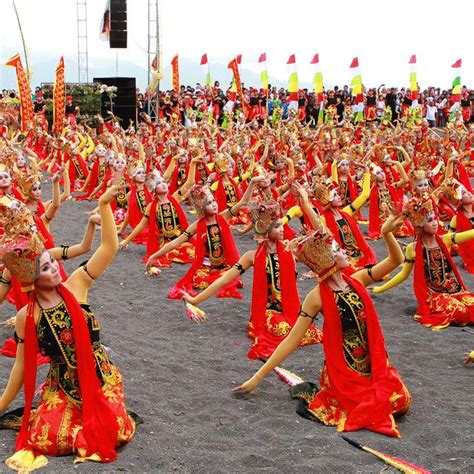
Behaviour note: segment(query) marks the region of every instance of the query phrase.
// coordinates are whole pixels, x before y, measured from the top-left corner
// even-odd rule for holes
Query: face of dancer
[[[99,144],[96,148],[96,155],[99,157],[105,157],[106,153],[106,150],[104,146],[100,145]]]
[[[346,252],[343,248],[342,249],[336,241],[333,241],[332,248],[332,254],[334,259],[336,263],[337,268],[341,270],[342,269],[346,268],[350,265],[349,264]]]
[[[462,193],[461,201],[462,205],[466,205],[474,203],[473,202],[473,195],[467,189],[463,188]]]
[[[427,192],[429,191],[429,184],[427,179],[421,179],[417,181],[415,187],[415,191],[418,195],[422,195]]]
[[[234,162],[230,161],[229,160],[227,167],[227,174],[230,178],[231,177],[234,175],[235,166]]]
[[[41,199],[41,183],[38,181],[33,184],[30,190],[30,195],[32,199],[36,201],[40,201]]]
[[[141,184],[145,182],[146,178],[146,173],[144,169],[143,168],[139,168],[141,169],[138,169],[134,176],[135,183],[136,182]]]
[[[438,220],[435,215],[433,211],[427,215],[424,222],[423,228],[423,232],[429,235],[434,235],[437,233],[438,227]]]
[[[379,168],[376,172],[375,178],[376,176],[376,181],[379,183],[381,183],[385,181],[385,174],[382,169]]]
[[[8,173],[4,172],[0,172],[0,188],[7,188],[11,185],[12,181],[10,176]]]
[[[25,168],[27,164],[26,161],[26,160],[22,154],[18,154],[17,157],[16,161],[18,169],[19,168]]]
[[[342,206],[342,201],[340,196],[337,190],[332,190],[331,195],[331,206],[337,208]]]
[[[283,240],[283,238],[284,228],[280,218],[278,219],[269,230],[268,235],[269,240],[278,241]]]
[[[340,174],[345,175],[347,175],[349,172],[350,166],[349,168],[349,163],[345,160],[343,160],[338,167]]]
[[[218,204],[213,195],[209,195],[206,199],[206,202],[204,208],[205,215],[210,216],[216,215],[218,212]]]
[[[60,275],[58,262],[46,251],[41,255],[39,262],[39,278],[35,281],[35,285],[36,289],[45,290],[54,288],[61,283],[61,275]]]
[[[126,162],[125,159],[121,158],[117,158],[114,163],[114,169],[119,172],[123,172],[126,166]]]
[[[155,189],[155,193],[160,195],[167,194],[169,188],[167,183],[163,178],[162,176],[158,176],[156,182]]]
[[[285,160],[279,159],[275,162],[277,170],[284,170],[286,168],[286,164]]]

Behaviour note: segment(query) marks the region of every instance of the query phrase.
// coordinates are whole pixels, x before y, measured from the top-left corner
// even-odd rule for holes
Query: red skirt
[[[454,294],[429,292],[427,300],[429,311],[430,312],[424,315],[417,312],[413,318],[421,324],[433,330],[440,330],[452,325],[462,325],[474,324],[474,294],[466,291],[462,291]]]

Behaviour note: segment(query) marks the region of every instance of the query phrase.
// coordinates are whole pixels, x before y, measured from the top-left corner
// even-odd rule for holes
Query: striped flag
[[[355,123],[359,122],[363,117],[363,113],[364,107],[362,89],[362,81],[359,66],[358,56],[351,61],[350,67],[353,73],[353,78],[351,83],[352,87],[352,95],[355,96],[355,104],[354,111],[356,112]]]
[[[460,104],[461,98],[461,75],[462,59],[458,59],[451,67],[456,70],[456,75],[454,80],[452,84],[452,94],[454,101],[455,102],[459,102]]]
[[[323,83],[323,78],[320,66],[319,59],[319,55],[320,54],[316,53],[313,58],[310,64],[314,65],[314,69],[315,73],[314,75],[313,82],[315,86],[315,93],[319,102],[322,102],[323,98],[323,92],[324,88]]]
[[[204,67],[206,72],[205,81],[206,85],[211,86],[211,79],[210,68],[207,55],[206,53],[202,55],[200,65]]]
[[[261,75],[262,87],[264,90],[268,90],[268,75],[266,61],[266,53],[262,53],[260,56],[258,61],[261,66]]]
[[[288,90],[290,94],[289,97],[289,104],[288,109],[298,110],[298,91],[299,93],[298,77],[296,67],[296,58],[294,53],[289,58],[287,62],[289,69],[290,74],[289,79],[289,83]]]
[[[417,71],[417,66],[416,55],[412,55],[409,60],[410,74],[410,87],[412,102],[411,108],[414,108],[418,106],[418,99],[419,95],[418,94]]]

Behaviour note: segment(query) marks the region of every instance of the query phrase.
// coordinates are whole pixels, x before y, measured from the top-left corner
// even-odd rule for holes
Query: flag
[[[238,65],[240,65],[242,61],[242,54],[238,54],[237,56],[236,54],[236,60]]]
[[[236,57],[228,64],[228,68],[233,71],[233,83],[231,88],[231,92],[237,93],[241,102],[243,112],[245,117],[247,117],[249,112],[249,107],[245,99],[243,94],[243,90],[238,67],[238,58]]]
[[[462,59],[458,59],[451,67],[457,69],[455,78],[452,84],[452,90],[451,95],[452,93],[454,103],[460,103],[461,101],[461,73]]]
[[[101,20],[100,33],[100,39],[104,41],[109,41],[110,33],[110,0],[106,0],[106,3],[104,12]]]
[[[289,103],[288,109],[292,109],[297,110],[298,108],[298,91],[299,93],[298,77],[296,67],[296,58],[294,53],[289,58],[287,62],[288,67],[290,72],[288,90],[290,94],[288,99]]]
[[[410,89],[411,93],[412,103],[411,107],[414,108],[418,106],[418,89],[417,76],[416,65],[417,67],[416,55],[412,55],[409,60],[410,74]]]
[[[173,88],[177,95],[178,93],[179,95],[180,88],[179,75],[179,71],[178,54],[176,54],[173,58],[171,62],[172,68],[172,82]]]
[[[262,87],[264,90],[268,90],[268,75],[266,61],[266,53],[262,53],[260,56],[258,61],[261,66],[261,75]]]
[[[151,68],[154,70],[157,70],[158,68],[158,59],[156,54],[151,64]]]
[[[53,131],[59,134],[62,132],[65,115],[65,106],[66,108],[65,99],[65,75],[64,60],[62,56],[56,69],[53,91]]]
[[[34,115],[34,108],[32,99],[30,86],[21,61],[20,55],[16,54],[5,63],[5,65],[15,67],[17,79],[17,88],[19,92],[20,98],[21,124],[21,132],[26,132],[28,124],[33,123]]]
[[[211,86],[211,81],[210,68],[206,52],[205,54],[202,55],[200,65],[203,66],[204,66],[206,72],[205,81],[206,85]]]
[[[360,74],[358,57],[355,57],[352,61],[350,67],[353,71],[353,78],[351,83],[352,87],[352,95],[355,96],[355,104],[354,111],[356,112],[355,123],[359,122],[363,117],[364,103],[363,105],[362,83],[361,74]]]
[[[313,65],[315,73],[314,72],[313,83],[315,87],[315,92],[317,100],[320,105],[318,116],[318,124],[321,124],[323,121],[323,108],[324,110],[323,95],[324,87],[323,82],[323,78],[319,62],[319,55],[320,54],[316,53],[310,63]]]

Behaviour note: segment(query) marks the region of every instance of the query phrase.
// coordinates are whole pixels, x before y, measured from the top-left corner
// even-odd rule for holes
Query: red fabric
[[[348,214],[342,211],[338,211],[348,224],[360,250],[363,256],[358,262],[358,266],[363,267],[368,265],[377,263],[376,255],[373,249],[368,245],[356,221]],[[323,212],[328,227],[331,231],[335,239],[342,248],[344,246],[341,240],[338,228],[334,214],[330,209]]]
[[[187,291],[192,289],[193,276],[202,265],[206,256],[207,240],[207,223],[204,217],[201,217],[198,222],[196,232],[196,242],[195,244],[196,254],[194,262],[186,273],[175,285],[169,293],[175,295],[181,289]],[[223,247],[224,261],[224,265],[231,266],[237,262],[239,258],[239,254],[229,225],[224,217],[217,213],[216,220],[219,227]]]
[[[116,417],[103,393],[97,376],[89,331],[83,311],[73,294],[62,284],[58,286],[58,290],[65,304],[72,321],[78,374],[82,401],[82,416],[83,432],[87,445],[87,456],[97,453],[103,462],[112,462],[116,457],[115,447],[117,443],[118,427]],[[30,416],[36,381],[36,354],[38,350],[38,343],[36,331],[36,323],[34,319],[34,292],[32,292],[25,327],[25,374],[24,379],[25,407],[21,429],[16,442],[15,450],[29,449],[28,431]]]
[[[280,268],[281,300],[282,311],[290,324],[294,325],[298,316],[300,304],[300,300],[297,287],[295,262],[292,256],[291,252],[285,250],[283,245],[280,241],[276,243]],[[255,331],[257,337],[265,331],[265,319],[264,317],[267,304],[268,294],[268,286],[266,270],[266,264],[267,250],[265,244],[261,242],[256,251],[254,265],[254,274],[252,291],[251,318]]]
[[[159,229],[156,220],[156,211],[158,204],[158,200],[154,199],[151,206],[149,218],[149,225],[148,238],[146,250],[146,258],[148,259],[151,255],[159,250]],[[176,199],[170,194],[168,194],[168,198],[170,202],[174,207],[177,212],[180,226],[183,231],[187,229],[189,225],[186,215],[182,208]]]
[[[466,264],[466,269],[470,274],[474,274],[474,240],[471,240],[458,245],[460,255],[464,260]],[[461,232],[471,230],[473,227],[470,220],[464,213],[462,210],[458,210],[456,217],[456,231]]]
[[[134,228],[138,225],[143,217],[143,215],[138,205],[137,195],[138,191],[135,185],[132,185],[128,204],[129,222],[130,226]],[[135,243],[145,243],[148,238],[148,228],[146,228],[132,241]],[[152,197],[150,192],[145,185],[144,190],[147,205],[152,201]]]
[[[426,284],[426,279],[424,269],[424,260],[422,239],[420,234],[416,242],[415,251],[414,279],[413,282],[415,295],[419,305],[417,310],[417,314],[421,314],[422,317],[429,317],[430,311],[427,303],[428,297],[428,288]],[[465,292],[466,288],[457,268],[451,257],[443,240],[439,235],[435,235],[436,241],[447,259],[459,283]]]
[[[458,172],[458,176],[459,180],[464,187],[465,187],[468,192],[473,193],[474,191],[471,185],[470,178],[468,173],[463,163],[459,162],[457,166]]]
[[[215,194],[216,200],[218,205],[219,213],[227,209],[228,209],[227,202],[227,198],[225,190],[224,181],[221,176],[218,176],[218,185]],[[236,197],[236,202],[240,201],[241,195],[239,188],[231,178],[229,180],[234,189]]]
[[[10,337],[5,341],[3,345],[0,349],[0,354],[8,357],[15,358],[17,350],[17,344],[14,338]],[[41,353],[37,353],[37,365],[49,364],[50,358],[42,355]]]
[[[335,299],[334,293],[325,281],[320,283],[320,291],[323,304],[324,326],[323,324],[324,348],[328,375],[330,382],[330,389],[325,391],[325,396],[336,400],[338,406],[348,414],[344,426],[344,431],[355,431],[361,429],[367,429],[391,436],[398,437],[399,435],[392,418],[393,408],[390,399],[394,393],[402,392],[402,383],[389,369],[383,333],[379,321],[374,305],[365,287],[355,279],[343,274],[343,278],[360,296],[364,305],[371,363],[371,378],[364,377],[348,367],[344,357],[341,318]]]

